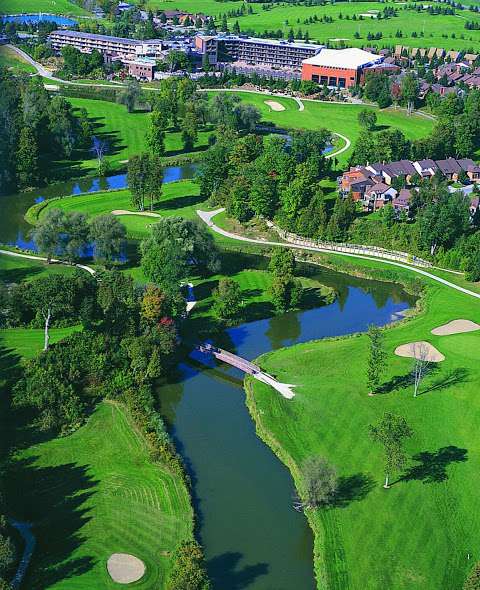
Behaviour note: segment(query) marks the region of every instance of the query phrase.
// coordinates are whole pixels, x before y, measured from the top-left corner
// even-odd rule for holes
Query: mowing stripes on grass
[[[123,552],[135,555],[146,563],[146,574],[134,587],[140,589],[163,588],[169,568],[169,556],[180,542],[192,537],[193,515],[188,492],[179,479],[161,466],[150,463],[146,445],[123,407],[113,402],[103,402],[98,406],[85,425],[72,435],[39,443],[17,453],[10,485],[23,492],[14,509],[21,517],[34,522],[38,546],[27,583],[30,589],[78,590],[87,588],[91,590],[117,588],[106,571],[106,561],[112,553]]]
[[[306,343],[267,354],[258,363],[280,380],[298,383],[294,403],[282,400],[261,383],[249,381],[254,393],[248,395],[248,402],[262,436],[288,465],[297,479],[301,462],[310,455],[324,455],[336,466],[347,485],[343,505],[326,510],[306,511],[316,536],[316,568],[321,588],[348,590],[379,590],[383,588],[407,588],[411,590],[447,590],[460,589],[471,564],[467,558],[468,553],[477,559],[480,554],[480,515],[476,509],[477,491],[480,485],[480,445],[477,434],[480,424],[480,416],[477,385],[480,381],[479,347],[480,333],[474,332],[442,337],[431,335],[431,329],[458,317],[479,321],[480,313],[477,302],[472,298],[427,280],[425,312],[385,331],[389,367],[384,379],[386,393],[372,398],[367,395],[365,371],[368,343],[366,335]],[[370,441],[367,428],[387,410],[404,415],[416,434],[406,445],[410,463],[388,492],[382,488],[383,464],[381,448]],[[420,339],[428,340],[447,357],[424,381],[421,395],[414,400],[412,387],[396,385],[410,373],[412,361],[392,354],[397,345]],[[405,278],[411,273],[400,269],[394,273]]]

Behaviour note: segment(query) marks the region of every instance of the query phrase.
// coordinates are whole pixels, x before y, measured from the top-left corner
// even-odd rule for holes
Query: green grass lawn
[[[2,349],[2,355],[6,354],[28,358],[32,358],[43,349],[44,341],[44,329],[19,328],[0,329],[0,347]],[[51,345],[59,341],[69,335],[73,332],[81,329],[80,325],[61,328],[51,328],[49,331]]]
[[[78,211],[93,216],[108,213],[114,210],[134,210],[131,204],[130,190],[119,190],[70,196],[58,199],[52,199],[47,206],[40,209],[41,217],[49,208],[58,208],[68,211]],[[155,206],[155,212],[163,216],[181,216],[188,219],[198,219],[196,208],[208,209],[202,197],[199,196],[199,186],[190,180],[169,183],[164,185],[161,201]],[[127,226],[128,237],[140,239],[148,235],[150,226],[158,220],[154,217],[135,215],[119,215],[118,219]],[[29,216],[32,220],[36,219],[35,208],[39,210],[38,206],[34,205]]]
[[[68,0],[2,0],[1,9],[1,14],[15,14],[42,13],[67,15],[80,16],[86,16],[90,14],[78,5]]]
[[[6,46],[0,46],[0,67],[8,68],[15,72],[32,73],[36,72],[35,68],[28,63],[18,54],[10,48]]]
[[[28,281],[45,276],[52,273],[68,274],[72,274],[76,271],[73,267],[65,265],[55,264],[48,265],[44,262],[29,259],[0,254],[0,281],[6,283],[20,283],[23,281]]]
[[[340,133],[350,139],[353,146],[338,157],[343,164],[348,158],[361,130],[357,119],[360,111],[366,109],[375,110],[378,118],[377,127],[381,129],[398,128],[410,139],[416,139],[428,135],[435,122],[420,115],[407,116],[403,110],[396,110],[392,108],[381,110],[377,108],[345,103],[328,103],[304,100],[305,110],[299,112],[297,103],[292,99],[277,97],[273,98],[285,107],[285,111],[273,111],[265,104],[266,100],[272,99],[271,95],[237,92],[236,94],[244,101],[254,105],[260,109],[264,121],[273,123],[279,127],[311,129],[327,128],[331,131]]]
[[[343,39],[346,46],[370,46],[376,44],[379,48],[399,44],[417,47],[443,47],[447,49],[464,49],[477,46],[480,41],[480,31],[471,31],[464,28],[465,20],[479,21],[479,15],[467,10],[458,10],[455,16],[431,15],[425,12],[418,13],[405,3],[357,2],[347,3],[328,3],[324,6],[292,5],[277,3],[264,10],[261,3],[252,4],[253,14],[228,19],[230,31],[235,21],[239,22],[241,29],[257,32],[282,30],[286,39],[291,27],[297,33],[299,28],[308,33],[311,40],[322,43],[339,44],[337,40]],[[214,0],[196,0],[194,10],[216,16],[240,8],[239,3],[234,1],[218,2]],[[379,20],[365,17],[360,21],[360,15],[372,10],[383,11],[386,5],[397,9],[399,15],[393,18]],[[172,7],[170,0],[149,0],[147,4],[153,8],[168,10]],[[324,16],[333,17],[333,23],[319,22],[305,25],[304,20],[315,15],[320,19]],[[175,8],[193,11],[191,0],[176,0]],[[367,40],[368,33],[374,33],[382,32],[382,39],[376,42]],[[402,38],[395,37],[398,30],[402,32]],[[358,20],[351,20],[355,14]],[[355,38],[355,33],[359,34],[360,38]],[[416,33],[418,37],[412,37],[412,33]],[[471,4],[479,4],[471,0]],[[340,12],[344,18],[339,18]],[[346,19],[347,14],[351,19]]]
[[[131,553],[144,561],[147,570],[144,578],[132,587],[148,590],[165,588],[165,575],[169,569],[169,557],[179,542],[192,537],[192,510],[187,490],[181,481],[161,466],[149,462],[147,446],[121,405],[104,401],[97,408],[84,426],[72,435],[35,444],[16,453],[9,483],[16,491],[17,504],[15,510],[17,517],[33,522],[37,545],[26,585],[30,589],[73,590],[118,588],[106,571],[107,558],[114,552]]]
[[[321,590],[379,590],[384,588],[417,590],[460,590],[469,569],[480,557],[480,515],[477,509],[478,490],[480,485],[480,445],[478,435],[480,417],[478,396],[480,332],[440,337],[430,334],[431,329],[453,319],[462,318],[480,322],[479,301],[429,280],[428,291],[419,315],[385,331],[388,356],[388,369],[384,379],[384,393],[368,398],[365,374],[368,345],[366,335],[306,343],[264,355],[258,362],[281,381],[298,384],[293,402],[285,400],[261,383],[249,381],[249,404],[260,434],[289,467],[300,486],[299,465],[311,455],[323,455],[336,466],[342,479],[342,500],[334,508],[307,511],[315,536],[315,566]],[[383,465],[381,448],[369,439],[368,426],[379,419],[385,410],[404,415],[416,434],[406,445],[410,460],[406,471],[398,476],[390,491],[383,490]],[[402,386],[411,369],[411,360],[394,356],[396,345],[427,339],[447,357],[425,380],[420,396],[414,399],[412,385]],[[360,268],[381,267],[380,263],[360,261]],[[348,267],[358,266],[356,262],[348,261]],[[411,274],[399,269],[397,275]]]
[[[146,150],[145,137],[149,124],[150,114],[146,112],[140,112],[128,113],[125,106],[107,101],[78,98],[68,98],[76,110],[85,107],[95,126],[95,133],[105,139],[110,144],[107,159],[113,169],[125,166],[125,162],[132,156]],[[183,149],[180,131],[169,130],[166,134],[165,144],[166,148],[166,156],[175,156],[183,153]],[[78,154],[76,161],[59,163],[60,165],[75,167],[84,172],[96,170],[96,161],[89,152]],[[195,149],[200,150],[206,148],[211,131],[201,130],[198,135],[198,139]]]

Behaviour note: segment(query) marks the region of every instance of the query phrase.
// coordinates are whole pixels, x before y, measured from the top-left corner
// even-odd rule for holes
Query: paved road
[[[208,212],[197,210],[199,217],[216,233],[235,240],[271,246],[275,246],[286,247],[299,250],[305,250],[324,253],[335,254],[366,260],[370,260],[374,259],[382,263],[406,269],[429,278],[437,282],[475,298],[480,299],[480,294],[455,284],[422,269],[398,262],[397,262],[373,256],[367,256],[329,250],[325,248],[307,246],[303,246],[286,242],[276,242],[245,237],[224,230],[213,223],[212,218],[216,215],[224,210],[223,208]]]

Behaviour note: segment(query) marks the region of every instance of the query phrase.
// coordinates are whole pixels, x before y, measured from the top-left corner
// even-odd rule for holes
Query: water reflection
[[[200,513],[198,532],[205,549],[209,573],[214,583],[214,590],[236,589],[261,590],[313,590],[315,586],[312,564],[313,542],[311,532],[303,515],[292,509],[293,484],[289,473],[268,448],[256,435],[255,428],[245,405],[242,385],[243,375],[239,370],[193,352],[188,362],[180,364],[174,382],[161,386],[158,391],[159,403],[193,477],[195,509]],[[309,267],[310,275],[337,290],[342,297],[331,305],[300,312],[294,312],[241,325],[230,329],[216,339],[216,343],[250,360],[260,354],[285,345],[365,330],[371,322],[381,326],[400,316],[414,301],[397,286],[359,279],[315,267]]]

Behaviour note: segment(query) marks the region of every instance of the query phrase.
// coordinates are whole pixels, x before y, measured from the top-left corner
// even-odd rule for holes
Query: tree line
[[[55,173],[52,161],[70,158],[76,148],[85,149],[90,147],[93,131],[92,125],[85,110],[75,114],[72,105],[62,96],[51,97],[45,89],[40,78],[32,78],[26,79],[13,77],[6,69],[0,67],[0,109],[2,120],[0,128],[0,194],[6,194],[15,190],[37,186],[51,179]]]

